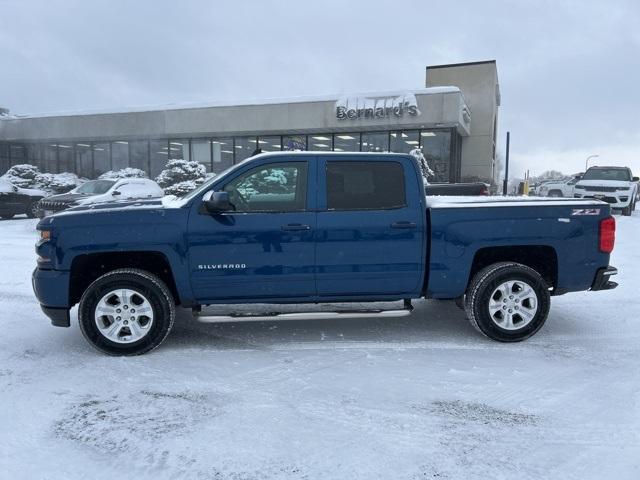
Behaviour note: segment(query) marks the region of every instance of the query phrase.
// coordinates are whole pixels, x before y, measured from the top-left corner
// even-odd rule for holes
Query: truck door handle
[[[394,222],[391,224],[391,228],[398,229],[412,229],[417,227],[417,224],[413,222],[403,221],[397,221],[399,222]]]
[[[290,224],[284,225],[280,228],[285,231],[301,231],[310,230],[310,226],[308,225],[297,223],[292,223]]]

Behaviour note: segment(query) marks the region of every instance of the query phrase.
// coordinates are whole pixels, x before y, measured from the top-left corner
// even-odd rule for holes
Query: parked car
[[[280,152],[256,155],[208,181],[179,200],[143,201],[135,208],[111,203],[98,210],[82,205],[38,222],[40,239],[36,246],[37,267],[33,274],[34,291],[46,315],[55,326],[70,327],[70,309],[77,303],[79,324],[86,339],[99,350],[114,355],[142,354],[160,345],[173,326],[176,305],[191,309],[199,321],[220,321],[220,316],[209,315],[201,308],[214,304],[259,304],[402,301],[405,308],[388,310],[363,309],[264,315],[257,307],[253,319],[401,316],[410,314],[412,298],[460,299],[473,326],[491,339],[506,342],[521,341],[537,333],[549,315],[550,297],[575,291],[615,289],[610,277],[617,272],[608,262],[614,245],[615,223],[608,205],[596,200],[489,197],[426,197],[419,166],[410,155],[397,154]],[[225,320],[239,317],[232,313]]]
[[[549,180],[545,180],[535,184],[531,185],[529,192],[530,197],[531,196],[541,196],[540,193],[540,188],[547,183],[551,181]]]
[[[538,190],[538,195],[546,197],[563,197],[572,198],[574,193],[574,187],[577,182],[576,177],[568,180],[550,181],[543,183]]]
[[[602,200],[610,204],[611,208],[621,210],[622,215],[629,216],[635,210],[638,199],[638,177],[634,177],[630,169],[626,167],[597,166],[589,168],[576,184],[574,198],[585,198]]]
[[[16,215],[25,214],[30,218],[37,217],[38,202],[48,194],[44,191],[33,189],[21,188],[14,185],[9,181],[0,177],[0,218],[5,219],[9,219]]]
[[[427,196],[437,196],[441,195],[448,196],[486,196],[490,194],[489,185],[482,182],[477,182],[473,183],[441,183],[425,184],[425,192]]]
[[[51,196],[41,201],[38,206],[38,215],[42,218],[59,212],[74,206],[95,204],[117,200],[136,200],[162,197],[164,193],[157,183],[149,179],[137,178],[125,178],[118,180],[102,179],[89,181],[64,194]]]

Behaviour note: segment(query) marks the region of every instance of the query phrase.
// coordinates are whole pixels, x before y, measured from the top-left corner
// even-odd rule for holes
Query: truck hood
[[[36,197],[45,197],[47,196],[47,192],[38,189],[22,188],[18,187],[18,193],[29,196]]]
[[[115,200],[93,203],[93,202],[76,206],[75,206],[56,215],[81,214],[89,214],[97,212],[115,211],[132,210],[130,209],[143,210],[161,209],[165,208],[161,198],[153,198],[155,199],[119,200]]]

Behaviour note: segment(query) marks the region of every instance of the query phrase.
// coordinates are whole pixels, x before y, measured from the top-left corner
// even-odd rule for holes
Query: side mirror
[[[573,178],[576,180],[580,180],[582,177],[581,175],[577,175]]]
[[[233,210],[233,207],[230,201],[228,192],[218,191],[220,192],[212,191],[208,191],[203,197],[203,203],[204,207],[208,213],[215,214],[227,211]]]
[[[635,176],[636,177],[634,177],[631,179],[635,182],[639,182],[640,181],[640,177]]]
[[[120,191],[116,190],[115,189],[112,193],[112,196],[118,196],[122,194]]]

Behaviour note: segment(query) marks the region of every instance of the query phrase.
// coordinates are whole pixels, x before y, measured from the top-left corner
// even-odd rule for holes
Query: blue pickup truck
[[[101,351],[115,356],[148,353],[166,338],[174,322],[176,306],[190,309],[204,322],[208,318],[201,308],[219,304],[297,304],[302,311],[279,315],[273,311],[267,318],[314,316],[305,305],[339,303],[335,311],[314,312],[320,316],[408,315],[413,298],[455,299],[478,331],[495,340],[509,342],[527,339],[542,327],[550,309],[550,297],[575,291],[612,289],[617,285],[609,279],[617,270],[608,264],[615,238],[615,222],[606,203],[596,200],[426,196],[419,168],[412,156],[402,154],[283,152],[257,155],[219,175],[181,199],[110,203],[74,208],[42,219],[38,225],[37,266],[33,274],[33,288],[43,310],[55,326],[70,327],[70,309],[78,303],[78,322],[86,339]],[[350,309],[344,305],[394,301],[403,304],[394,310]]]

